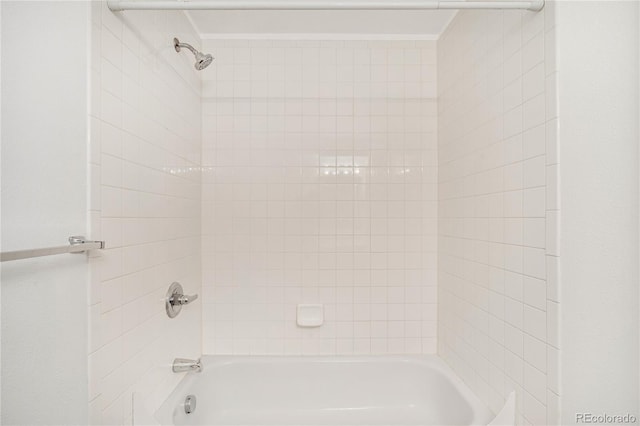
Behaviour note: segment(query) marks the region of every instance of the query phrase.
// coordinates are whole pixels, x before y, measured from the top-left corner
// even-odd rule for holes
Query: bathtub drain
[[[189,395],[185,397],[184,408],[186,414],[190,414],[195,411],[196,407],[196,396],[194,395]]]

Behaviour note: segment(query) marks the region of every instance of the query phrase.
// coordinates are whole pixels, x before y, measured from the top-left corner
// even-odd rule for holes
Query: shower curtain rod
[[[190,1],[154,0],[150,1],[120,0],[108,0],[108,7],[113,11],[138,10],[424,10],[447,9],[509,9],[539,11],[544,7],[544,0],[516,1],[468,1],[410,0],[198,0]]]

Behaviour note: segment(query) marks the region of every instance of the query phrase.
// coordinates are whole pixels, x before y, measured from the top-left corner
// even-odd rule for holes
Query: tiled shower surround
[[[557,199],[556,110],[554,106],[555,63],[550,43],[554,38],[553,3],[548,4],[542,12],[535,14],[524,12],[460,12],[438,42],[438,108],[439,200],[438,259],[439,312],[438,352],[494,411],[499,410],[508,392],[517,389],[519,424],[557,424],[559,396],[557,318],[558,313],[556,223],[559,207]]]
[[[436,351],[437,294],[436,269],[437,234],[436,43],[432,41],[413,42],[363,41],[204,41],[204,48],[216,57],[215,67],[203,73],[203,352],[221,354],[335,354],[432,353]],[[316,330],[296,327],[297,303],[323,303],[325,324]]]
[[[170,42],[174,36],[198,40],[185,16],[179,12],[150,12],[115,15],[101,2],[92,2],[92,39],[90,137],[91,203],[91,237],[107,241],[107,248],[91,259],[89,366],[90,423],[110,425],[131,424],[133,392],[140,392],[152,409],[165,399],[182,377],[171,372],[170,365],[174,357],[198,357],[200,353],[200,301],[183,310],[179,317],[171,321],[166,315],[163,300],[170,283],[180,281],[188,294],[200,293],[200,155],[201,125],[200,80],[191,58],[177,56]]]
[[[104,5],[93,9],[91,135],[91,237],[105,239],[109,247],[92,260],[90,311],[90,406],[93,423],[120,424],[130,419],[132,392],[143,391],[150,411],[156,408],[181,377],[170,372],[172,358],[214,354],[273,354],[294,355],[439,353],[488,406],[497,412],[509,391],[517,389],[520,424],[556,424],[559,395],[558,378],[556,218],[558,214],[555,92],[555,62],[550,48],[554,35],[552,5],[539,14],[512,11],[460,12],[438,41],[363,41],[203,40],[201,49],[217,58],[209,68],[197,73],[188,55],[177,55],[169,42],[175,35],[198,46],[201,42],[185,16],[176,12],[111,14]],[[171,281],[182,281],[188,294],[200,293],[201,298],[173,321],[166,317],[162,300]],[[317,329],[296,326],[296,304],[321,303],[326,323]]]

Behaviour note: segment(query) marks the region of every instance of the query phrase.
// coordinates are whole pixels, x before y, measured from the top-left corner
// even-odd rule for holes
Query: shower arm
[[[205,0],[183,1],[161,0],[142,1],[136,0],[107,0],[108,6],[111,11],[137,10],[419,10],[442,9],[508,9],[527,10],[537,12],[544,8],[545,0],[511,1],[450,1],[428,0],[304,0]]]
[[[178,42],[174,42],[174,47],[177,52],[179,52],[181,48],[186,48],[191,51],[194,55],[196,55],[201,52],[199,52],[193,47],[190,44],[186,43]]]

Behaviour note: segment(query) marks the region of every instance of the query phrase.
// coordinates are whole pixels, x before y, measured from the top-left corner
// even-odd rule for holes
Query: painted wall
[[[559,139],[562,209],[560,240],[561,254],[560,271],[563,404],[562,409],[562,424],[575,424],[577,413],[638,414],[639,349],[638,344],[638,132],[638,2],[615,2],[559,2],[557,6],[557,35]]]
[[[425,35],[435,39],[444,30],[456,12],[452,10],[216,10],[212,11],[191,11],[187,13],[203,38],[220,39],[231,37],[235,39],[251,38],[264,40],[270,37],[278,38],[283,37],[289,40],[309,39],[320,40],[330,37],[331,40],[354,39],[362,40],[369,36],[372,40],[389,39],[423,39]]]
[[[89,7],[86,2],[7,2],[2,3],[2,250],[12,250],[65,245],[69,236],[85,234],[87,229],[87,91]],[[8,263],[2,266],[2,424],[87,424],[87,288],[88,272],[86,255],[63,255]]]
[[[336,41],[206,41],[203,46],[216,57],[215,66],[203,72],[203,340],[205,353],[266,354],[433,353],[436,347],[436,161],[436,54],[434,42]],[[297,303],[323,303],[326,324],[316,330],[296,327]]]
[[[198,46],[200,41],[182,12],[127,12],[115,14],[108,10],[104,2],[92,2],[91,33],[90,178],[91,182],[90,215],[92,237],[106,240],[108,249],[91,259],[91,284],[89,303],[90,424],[131,424],[132,392],[142,392],[149,411],[153,413],[183,376],[171,372],[172,360],[177,357],[196,358],[201,355],[201,326],[200,299],[184,308],[178,317],[170,320],[165,312],[164,299],[169,285],[174,281],[181,282],[187,294],[200,293],[200,176],[201,126],[200,77],[193,66],[193,58],[189,52],[175,53],[172,41],[174,36]]]
[[[1,224],[2,210],[2,187],[1,183],[2,179],[1,172],[0,174],[0,252],[2,249],[2,228]],[[0,100],[0,165],[1,163],[1,156],[2,146],[1,142],[2,120],[2,103]],[[0,420],[2,417],[2,387],[0,384]],[[1,277],[2,271],[2,267],[0,263],[0,310],[1,308],[1,293],[2,295],[1,285],[2,281]],[[0,380],[1,378],[1,373],[2,363],[1,365],[2,349],[1,351],[2,343],[0,336]],[[1,62],[2,46],[2,32],[0,29],[0,60]],[[0,3],[0,23],[2,18],[2,6]],[[2,71],[0,65],[0,92],[1,90],[1,83]]]
[[[501,408],[508,393],[514,390],[518,393],[518,424],[557,424],[558,379],[557,364],[557,296],[552,276],[555,252],[555,219],[557,215],[554,140],[546,135],[556,129],[555,110],[548,105],[553,96],[555,65],[551,58],[554,26],[552,13],[546,8],[540,13],[513,11],[467,11],[459,13],[438,42],[438,70],[439,238],[438,242],[439,330],[438,352],[494,412]]]

